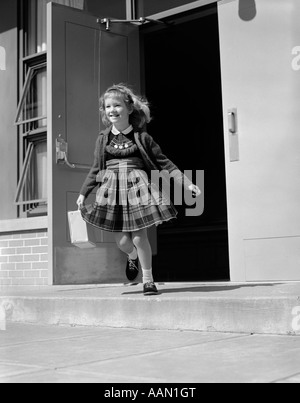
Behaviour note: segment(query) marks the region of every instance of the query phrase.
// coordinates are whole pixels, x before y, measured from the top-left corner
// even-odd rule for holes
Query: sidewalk
[[[294,336],[259,335],[227,333],[213,333],[189,331],[165,331],[79,327],[64,327],[8,323],[6,331],[0,331],[0,383],[176,383],[300,383],[300,337]]]

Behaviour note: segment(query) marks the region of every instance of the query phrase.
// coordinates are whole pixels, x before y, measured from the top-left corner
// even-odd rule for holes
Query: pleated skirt
[[[157,184],[151,183],[151,180],[143,169],[143,161],[135,157],[126,159],[108,161],[107,166],[107,170],[99,174],[97,179],[100,185],[96,195],[96,199],[93,205],[84,205],[81,210],[83,219],[90,224],[102,230],[112,232],[134,232],[175,219],[178,213],[170,199],[159,187]]]

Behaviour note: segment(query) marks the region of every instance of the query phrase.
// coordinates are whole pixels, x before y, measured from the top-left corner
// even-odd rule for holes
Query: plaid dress
[[[82,207],[81,211],[83,219],[90,224],[105,231],[114,232],[133,232],[153,226],[176,218],[178,212],[168,197],[158,186],[151,182],[144,170],[144,163],[142,159],[135,157],[127,157],[129,158],[114,159],[107,162],[107,169],[98,175],[97,180],[100,184],[99,188],[96,195],[96,202],[92,205],[87,205]]]

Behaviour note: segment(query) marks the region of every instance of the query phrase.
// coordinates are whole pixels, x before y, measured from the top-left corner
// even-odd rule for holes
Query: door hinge
[[[103,18],[98,18],[97,21],[98,24],[105,24],[106,26],[106,30],[109,31],[110,31],[111,27],[111,24],[117,23],[138,24],[143,25],[147,23],[154,23],[158,24],[169,25],[170,24],[161,20],[156,20],[148,18],[142,17],[138,19],[126,20],[117,19]]]

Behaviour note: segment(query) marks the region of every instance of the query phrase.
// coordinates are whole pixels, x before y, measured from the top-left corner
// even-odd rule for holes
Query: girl
[[[103,122],[107,128],[97,139],[94,163],[82,187],[77,203],[85,221],[103,230],[115,233],[115,239],[119,249],[128,255],[128,262],[126,273],[129,280],[133,281],[139,274],[139,262],[143,273],[144,295],[154,295],[158,293],[152,274],[152,252],[146,229],[177,217],[177,211],[159,187],[149,182],[152,170],[166,170],[174,175],[175,181],[182,183],[197,196],[201,193],[200,189],[191,183],[162,152],[159,146],[148,133],[143,130],[145,124],[151,122],[150,109],[146,100],[136,95],[125,85],[119,84],[109,88],[100,99],[100,110]],[[100,184],[94,205],[85,205],[85,200],[95,187]]]

